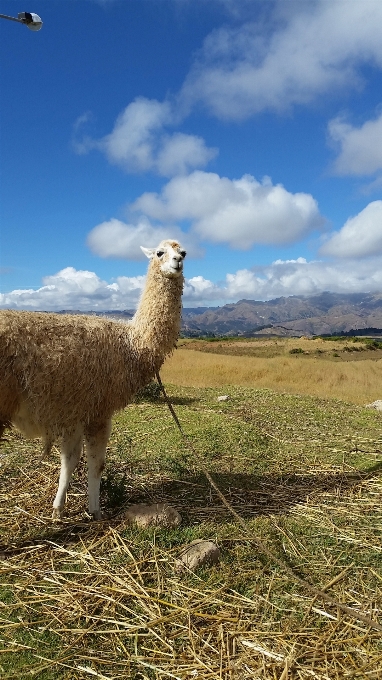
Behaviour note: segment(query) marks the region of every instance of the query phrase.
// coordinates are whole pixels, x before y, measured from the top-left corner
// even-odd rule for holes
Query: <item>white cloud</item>
[[[85,137],[74,142],[74,148],[79,153],[86,153],[92,149],[98,149],[104,152],[111,163],[119,165],[129,172],[138,172],[151,171],[163,176],[169,177],[179,174],[184,174],[194,167],[204,167],[217,153],[217,149],[207,148],[204,141],[201,137],[178,132],[170,134],[164,129],[175,124],[176,120],[169,102],[161,102],[140,97],[130,103],[118,117],[111,133],[98,140]],[[75,128],[77,129],[87,121],[87,113],[76,121]]]
[[[183,300],[184,307],[213,306],[233,302],[243,298],[266,300],[282,296],[299,295],[310,295],[329,290],[340,293],[377,292],[382,289],[382,257],[375,257],[368,260],[355,260],[330,263],[319,261],[308,262],[303,258],[283,261],[278,260],[270,265],[241,270],[227,274],[225,280],[217,283],[199,276],[186,279]],[[36,290],[16,290],[0,295],[0,307],[19,309],[42,310],[64,310],[99,311],[135,309],[145,282],[145,276],[127,277],[118,277],[110,284],[100,279],[94,272],[78,271],[70,266],[56,274],[45,278],[42,287]]]
[[[292,194],[281,185],[272,185],[271,181],[266,177],[261,184],[250,175],[244,175],[241,179],[231,180],[213,173],[195,171],[187,177],[176,177],[169,181],[160,194],[154,193],[145,193],[130,206],[132,210],[140,211],[152,218],[165,221],[190,220],[194,230],[201,238],[214,242],[228,243],[232,248],[249,249],[254,243],[269,244],[286,244],[297,240],[322,223],[317,204],[311,195],[303,193]]]
[[[262,267],[256,267],[251,270],[246,269],[240,270],[233,274],[226,274],[226,294],[228,299],[235,300],[244,298],[251,299],[271,299],[276,297],[303,294],[313,294],[321,290],[326,290],[330,279],[333,279],[333,272],[328,271],[327,266],[321,262],[307,262],[303,257],[298,259],[284,261],[278,260],[270,265]]]
[[[99,141],[99,145],[105,152],[110,161],[122,165],[127,169],[138,170],[150,170],[154,164],[153,149],[155,138],[155,134],[162,129],[163,125],[170,121],[171,113],[170,104],[166,102],[161,103],[155,100],[150,100],[143,98],[138,98],[126,107],[118,117],[111,133]]]
[[[214,31],[207,37],[195,63],[186,80],[180,95],[180,102],[186,110],[197,101],[202,101],[213,114],[224,119],[241,119],[266,109],[281,111],[295,104],[306,104],[322,93],[344,87],[359,87],[362,83],[359,66],[366,63],[382,67],[382,43],[380,33],[380,26],[382,22],[382,3],[378,0],[359,1],[337,0],[333,2],[318,0],[317,2],[297,3],[288,3],[288,8],[280,11],[280,3],[275,3],[278,12],[273,21],[248,22],[238,27],[224,27]]]
[[[296,261],[277,261],[271,265],[262,269],[261,276],[257,276],[258,292],[259,296],[266,299],[284,295],[309,295],[325,291],[344,293],[349,293],[373,291],[380,291],[382,286],[382,258],[374,258],[372,262],[353,260],[349,262],[341,262],[329,263],[322,261],[314,261],[308,262],[299,257]]]
[[[340,152],[334,164],[334,171],[340,175],[370,175],[377,171],[382,169],[382,112],[378,117],[373,120],[366,121],[361,127],[357,128],[347,123],[341,118],[337,118],[329,122],[329,133],[332,139],[340,145]]]
[[[93,115],[91,111],[86,111],[81,115],[77,118],[73,126],[73,130],[75,134],[79,132],[83,126],[93,119]],[[81,153],[81,150],[78,150],[79,153]]]
[[[115,282],[109,284],[99,278],[94,272],[77,270],[72,267],[68,267],[53,275],[43,278],[43,286],[38,289],[15,290],[4,294],[0,294],[0,306],[4,308],[39,310],[49,311],[66,310],[98,311],[114,309],[123,309],[135,307],[144,283],[144,277],[118,277]]]
[[[93,228],[89,233],[87,237],[87,244],[92,252],[99,256],[107,258],[118,258],[134,260],[143,260],[144,256],[140,248],[141,244],[143,246],[153,247],[163,239],[168,237],[168,231],[165,227],[156,229],[144,218],[136,225],[131,224],[127,224],[115,218],[111,219],[100,224]]]
[[[163,176],[170,177],[177,175],[184,175],[192,168],[205,166],[217,153],[217,149],[207,148],[204,141],[201,137],[177,132],[172,135],[163,135],[160,144],[155,162],[159,174]]]
[[[185,283],[183,297],[183,306],[190,306],[213,305],[216,300],[221,300],[222,294],[222,288],[215,283],[199,275],[186,280]]]
[[[113,218],[98,225],[89,232],[87,239],[87,244],[92,252],[100,257],[136,260],[146,259],[139,246],[154,247],[164,239],[174,238],[178,240],[191,256],[199,256],[203,253],[192,236],[183,232],[176,226],[154,226],[143,216],[137,224],[128,224]]]
[[[382,201],[378,200],[370,203],[359,213],[354,217],[349,218],[340,231],[336,233],[322,246],[321,251],[324,255],[329,255],[346,258],[371,256],[382,253]]]
[[[218,285],[201,277],[196,277],[187,282],[184,295],[184,306],[210,305],[223,304],[241,299],[250,299],[267,300],[282,296],[299,295],[312,295],[329,290],[336,293],[379,292],[382,287],[382,258],[375,258],[370,262],[354,260],[350,263],[341,262],[333,264],[320,261],[307,262],[303,257],[295,260],[277,261],[267,266],[256,267],[252,270],[246,269],[227,274],[225,281]]]

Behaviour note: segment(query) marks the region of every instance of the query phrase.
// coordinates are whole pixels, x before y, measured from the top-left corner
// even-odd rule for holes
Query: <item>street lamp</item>
[[[43,23],[41,19],[37,14],[28,12],[19,12],[17,18],[6,15],[0,14],[0,18],[2,18],[21,23],[26,25],[30,30],[37,31],[41,29]]]

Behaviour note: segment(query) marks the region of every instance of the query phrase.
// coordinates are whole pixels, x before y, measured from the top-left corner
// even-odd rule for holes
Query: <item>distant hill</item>
[[[277,298],[266,302],[246,299],[219,307],[183,308],[182,335],[190,337],[203,335],[232,336],[280,335],[285,336],[351,334],[352,331],[382,335],[382,293],[374,294],[367,293],[343,294],[326,292],[313,296],[294,296]],[[96,314],[126,321],[132,318],[134,310],[111,310]],[[71,309],[71,313],[82,313]]]
[[[216,308],[183,309],[183,333],[187,336],[210,334],[231,336],[236,335],[308,335],[335,334],[347,333],[355,330],[375,332],[382,331],[382,294],[340,294],[325,292],[320,295],[281,297],[267,302],[243,299],[235,303]]]

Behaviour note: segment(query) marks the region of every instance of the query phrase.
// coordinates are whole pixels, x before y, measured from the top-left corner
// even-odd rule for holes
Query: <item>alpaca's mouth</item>
[[[164,276],[172,277],[176,277],[180,275],[182,273],[183,269],[183,264],[184,263],[180,262],[175,264],[170,264],[166,267],[162,267],[162,272],[166,275]]]

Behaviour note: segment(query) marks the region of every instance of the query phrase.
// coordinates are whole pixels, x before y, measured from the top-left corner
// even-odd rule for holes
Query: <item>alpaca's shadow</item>
[[[148,483],[144,487],[132,476],[119,492],[118,502],[111,505],[104,501],[104,511],[106,518],[103,522],[71,521],[70,517],[62,524],[52,525],[44,531],[44,535],[32,540],[16,542],[12,545],[0,545],[0,560],[15,555],[47,541],[57,545],[66,545],[98,535],[110,526],[120,526],[127,508],[132,504],[141,503],[149,504],[163,502],[173,506],[180,512],[184,524],[194,525],[199,522],[206,521],[217,524],[222,524],[232,521],[229,511],[224,506],[204,475],[188,475],[178,480]],[[274,473],[257,475],[245,474],[213,474],[213,479],[227,500],[241,517],[248,519],[255,517],[287,513],[298,504],[304,504],[312,496],[323,493],[335,494],[337,498],[351,490],[356,491],[358,487],[382,470],[382,460],[364,471],[312,474],[291,474],[279,475]]]
[[[382,460],[364,471],[311,474],[241,474],[212,474],[213,479],[217,486],[231,505],[243,518],[247,518],[285,513],[298,504],[303,504],[314,495],[322,493],[332,493],[341,496],[341,493],[356,488],[382,470]],[[165,502],[177,508],[186,522],[195,523],[195,519],[206,520],[221,523],[231,520],[229,513],[204,475],[200,474],[177,480],[158,484],[154,483],[148,487],[134,491],[133,487],[127,503],[152,503]]]

